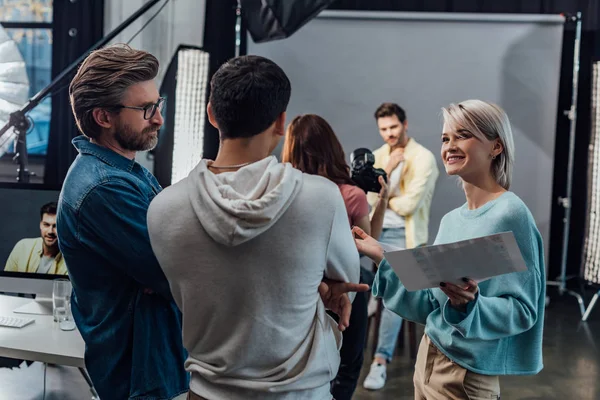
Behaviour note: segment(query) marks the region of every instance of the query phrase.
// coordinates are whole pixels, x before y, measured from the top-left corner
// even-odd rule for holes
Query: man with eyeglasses
[[[151,200],[161,191],[161,187],[149,171],[135,161],[136,152],[152,149],[157,143],[159,130],[163,122],[160,110],[165,101],[160,97],[154,80],[158,71],[158,61],[150,54],[120,44],[93,52],[81,65],[69,88],[73,113],[79,129],[83,134],[72,141],[79,153],[67,174],[58,204],[57,227],[60,249],[65,259],[73,286],[72,307],[74,319],[86,344],[85,362],[94,385],[102,400],[140,399],[156,400],[185,398],[189,387],[189,378],[184,368],[186,355],[181,338],[181,314],[173,299],[168,283],[152,251],[147,230],[146,215]]]
[[[184,399],[189,389],[189,377],[184,368],[187,355],[182,345],[181,314],[173,299],[168,282],[152,251],[147,226],[147,212],[151,201],[162,189],[151,173],[135,161],[136,152],[152,149],[157,144],[157,133],[163,123],[161,108],[164,102],[160,97],[154,81],[158,71],[158,61],[151,54],[122,45],[114,45],[91,53],[81,65],[69,88],[72,110],[79,129],[83,134],[72,141],[79,153],[69,170],[59,199],[57,221],[59,247],[65,259],[73,287],[72,308],[74,319],[86,344],[85,363],[93,383],[102,400],[151,400]],[[348,327],[351,307],[347,292],[368,289],[361,285],[326,280],[318,288],[325,306],[340,315],[340,327]]]

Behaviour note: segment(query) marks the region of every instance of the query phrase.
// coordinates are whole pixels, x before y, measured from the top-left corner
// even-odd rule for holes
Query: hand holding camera
[[[379,176],[378,179],[379,185],[380,183],[381,188],[379,192],[379,198],[387,203],[389,199],[389,192],[387,183],[384,177],[385,176]]]
[[[385,182],[387,182],[387,172],[380,168],[374,168],[375,159],[373,154],[369,149],[363,148],[359,148],[352,152],[350,156],[351,162],[351,178],[357,185],[366,192],[372,192],[379,193],[382,189],[379,179],[381,176]]]

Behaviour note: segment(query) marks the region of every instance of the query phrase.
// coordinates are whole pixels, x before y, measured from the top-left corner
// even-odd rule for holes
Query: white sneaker
[[[387,375],[386,374],[386,366],[375,362],[371,365],[369,373],[365,379],[363,383],[363,387],[368,390],[378,390],[383,388],[385,384]]]
[[[368,307],[368,317],[370,317],[376,314],[378,308],[379,302],[378,304],[378,299],[374,296],[369,296]]]

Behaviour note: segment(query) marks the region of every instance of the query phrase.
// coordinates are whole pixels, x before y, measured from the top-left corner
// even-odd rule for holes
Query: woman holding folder
[[[440,399],[500,399],[499,375],[536,375],[542,368],[542,338],[545,297],[545,274],[542,239],[528,208],[515,194],[509,191],[514,160],[514,143],[508,116],[499,106],[478,100],[469,100],[443,108],[444,121],[441,154],[447,174],[460,177],[466,198],[466,204],[445,215],[441,222],[435,244],[445,244],[508,231],[512,231],[527,266],[527,271],[497,276],[479,284],[465,276],[463,286],[441,281],[438,288],[408,292],[385,259],[381,245],[359,228],[354,228],[357,246],[360,252],[370,257],[379,267],[372,289],[374,295],[383,298],[384,306],[405,318],[425,325],[425,332],[418,353],[414,375],[415,399],[435,400]]]

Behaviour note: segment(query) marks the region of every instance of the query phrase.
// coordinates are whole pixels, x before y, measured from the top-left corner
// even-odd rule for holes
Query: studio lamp
[[[164,123],[159,134],[159,143],[152,153],[154,157],[154,174],[161,185],[165,187],[175,183],[186,177],[201,159],[203,154],[204,128],[206,117],[206,100],[208,87],[209,65],[209,54],[198,47],[186,46],[179,46],[167,70],[160,90],[161,96],[166,98],[165,106],[163,111]]]
[[[590,141],[589,152],[588,193],[587,224],[584,245],[584,253],[582,267],[582,274],[585,281],[592,284],[600,284],[600,62],[595,62],[593,66],[592,107],[592,129]],[[584,322],[589,315],[600,295],[599,290],[592,299],[583,317]]]

